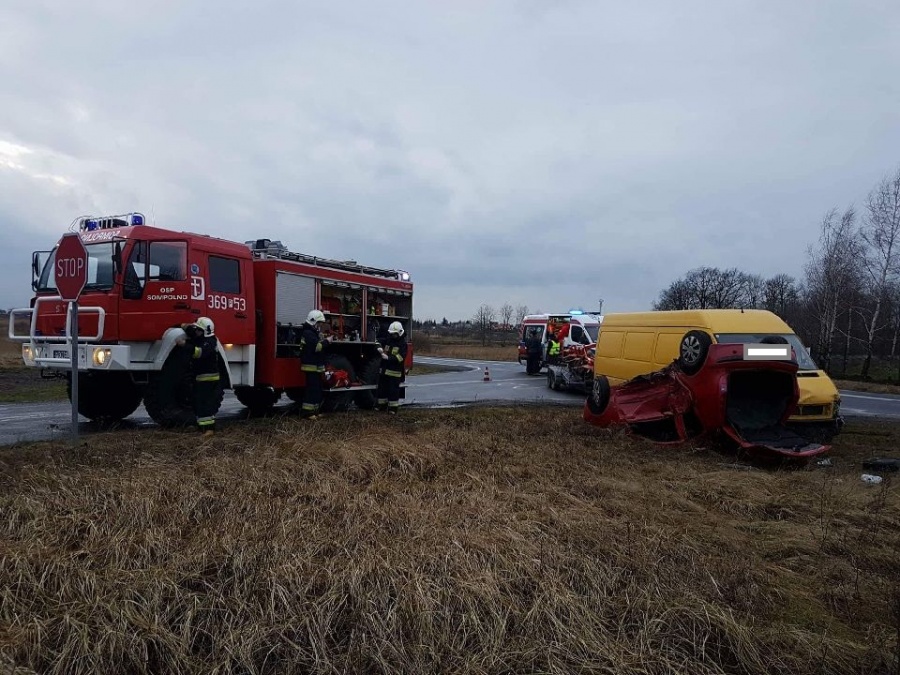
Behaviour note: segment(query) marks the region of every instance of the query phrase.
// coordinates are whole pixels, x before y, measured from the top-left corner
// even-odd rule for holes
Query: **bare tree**
[[[850,288],[857,285],[860,273],[859,264],[863,249],[861,239],[855,223],[856,214],[851,206],[840,217],[836,208],[831,209],[823,219],[818,247],[809,246],[808,259],[805,268],[809,307],[814,315],[815,330],[814,353],[821,367],[828,370],[831,364],[832,349],[841,307],[847,296]]]
[[[507,302],[502,305],[499,310],[500,334],[500,340],[501,346],[506,346],[508,337],[513,329],[512,320],[515,310],[513,306]]]
[[[750,309],[763,308],[764,304],[766,285],[766,281],[761,275],[755,274],[741,273],[742,292],[744,303],[744,308]]]
[[[507,330],[512,327],[512,321],[515,311],[514,307],[508,303],[504,303],[499,310],[499,320],[504,330]]]
[[[866,327],[866,351],[861,374],[864,378],[868,376],[876,333],[884,326],[879,323],[882,313],[883,304],[889,300],[888,294],[900,271],[900,198],[900,168],[892,178],[885,178],[869,194],[866,205],[866,213],[860,235],[867,246],[863,260],[866,286],[873,303]]]
[[[525,305],[520,305],[515,308],[516,325],[520,325],[524,322],[524,317],[529,314],[529,308]]]
[[[702,267],[691,270],[682,278],[677,280],[661,293],[653,308],[657,310],[674,310],[728,308],[748,308],[760,306],[763,302],[765,283],[761,276],[744,273],[734,268],[723,270],[712,267]]]
[[[490,305],[482,304],[471,321],[475,334],[480,338],[482,346],[486,346],[491,334],[492,326],[496,318],[496,312]]]
[[[800,299],[800,290],[796,281],[792,276],[785,274],[778,274],[765,281],[763,308],[776,314],[788,323],[792,324],[791,319],[796,315]]]

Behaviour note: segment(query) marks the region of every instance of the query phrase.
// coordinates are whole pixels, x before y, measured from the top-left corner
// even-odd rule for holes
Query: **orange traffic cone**
[[[488,366],[486,366],[484,372],[483,382],[489,382],[491,381],[491,377],[489,371]]]

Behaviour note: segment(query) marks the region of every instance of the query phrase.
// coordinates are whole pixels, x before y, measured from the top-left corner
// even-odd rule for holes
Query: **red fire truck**
[[[257,413],[271,408],[284,394],[293,401],[302,400],[305,379],[298,359],[300,331],[310,309],[322,309],[333,339],[328,348],[324,410],[374,407],[379,361],[376,339],[385,334],[390,323],[399,320],[410,337],[413,286],[406,271],[374,268],[351,261],[330,260],[288,251],[280,242],[263,239],[241,243],[147,225],[141,213],[78,219],[75,224],[88,253],[88,277],[78,305],[79,413],[92,420],[119,420],[132,414],[142,402],[151,418],[164,426],[190,423],[190,385],[182,359],[183,350],[172,350],[184,324],[206,315],[214,321],[219,349],[222,389],[232,389],[240,402]],[[29,309],[12,310],[9,337],[21,341],[24,363],[67,378],[71,392],[69,307],[54,288],[54,251],[33,253],[32,265],[34,297]],[[413,366],[411,339],[406,368]]]

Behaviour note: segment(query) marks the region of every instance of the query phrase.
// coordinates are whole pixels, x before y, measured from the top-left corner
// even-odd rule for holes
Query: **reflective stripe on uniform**
[[[400,405],[399,401],[391,401],[387,404],[389,408],[398,408]]]
[[[315,411],[319,408],[319,404],[303,403],[301,407],[302,411]]]
[[[320,342],[316,344],[315,350],[317,353],[322,351],[322,343]]]
[[[198,426],[212,426],[215,422],[215,417],[202,417],[198,419]]]
[[[384,371],[385,375],[392,377],[402,377],[402,373],[403,372],[394,370],[387,369]]]
[[[318,372],[319,367],[315,365],[308,365],[305,364],[301,365],[301,371],[308,372]]]
[[[194,350],[192,357],[196,359],[196,358],[200,358],[202,354],[202,349],[199,347],[195,347]]]
[[[195,379],[199,382],[208,382],[219,381],[221,375],[217,374],[198,374]]]

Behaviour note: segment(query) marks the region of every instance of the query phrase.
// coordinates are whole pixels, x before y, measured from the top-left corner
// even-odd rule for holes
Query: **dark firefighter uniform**
[[[529,331],[527,339],[525,340],[526,352],[526,372],[529,374],[536,374],[540,372],[541,368],[542,352],[542,348],[539,331],[533,329]]]
[[[325,354],[323,350],[325,342],[317,326],[304,323],[300,340],[301,354],[300,352],[301,368],[305,377],[304,397],[301,408],[302,414],[309,417],[317,417],[323,398],[323,376],[325,369]]]
[[[389,333],[388,337],[380,343],[384,353],[388,358],[382,358],[376,394],[378,408],[386,409],[392,413],[396,413],[400,406],[399,402],[402,382],[405,369],[405,361],[407,353],[407,344],[404,337],[396,333]]]
[[[219,407],[220,379],[217,350],[218,342],[216,336],[204,336],[195,325],[190,324],[184,327],[188,339],[183,347],[188,351],[191,358],[191,369],[194,376],[193,389],[193,407],[199,429],[205,432],[211,432],[215,430],[215,415]]]

